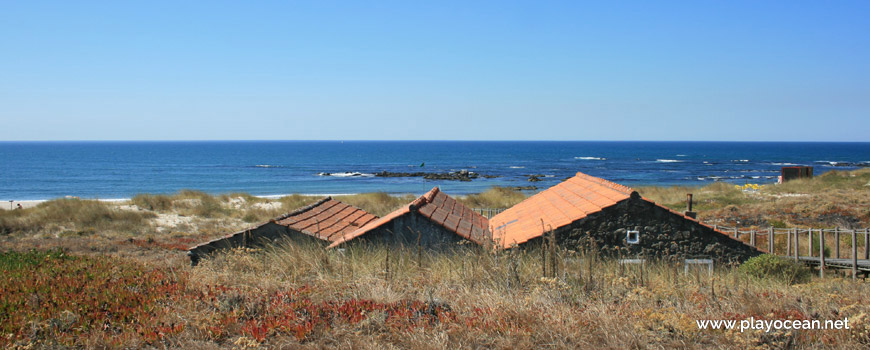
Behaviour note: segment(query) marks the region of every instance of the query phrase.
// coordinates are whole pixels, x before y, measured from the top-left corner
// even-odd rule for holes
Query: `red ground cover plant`
[[[32,251],[24,253],[11,252],[0,254],[0,271],[4,276],[0,284],[0,346],[34,344],[72,346],[90,346],[96,343],[110,347],[124,347],[156,344],[179,335],[191,326],[204,329],[208,340],[222,342],[233,336],[244,335],[261,342],[272,335],[287,335],[304,342],[314,332],[328,332],[337,324],[354,325],[377,313],[382,315],[383,326],[399,332],[457,320],[448,306],[412,300],[386,303],[355,299],[314,302],[308,297],[312,289],[308,286],[261,295],[248,293],[222,286],[208,286],[202,290],[188,289],[185,273],[163,269],[151,269],[113,257],[70,256],[61,251]],[[213,323],[199,321],[195,324],[167,322],[167,315],[193,309],[215,315]],[[195,331],[187,336],[196,338]]]
[[[15,343],[55,343],[59,345],[79,346],[94,342],[95,335],[102,344],[118,346],[142,341],[149,342],[183,330],[183,325],[171,325],[161,324],[158,316],[163,313],[168,301],[179,294],[183,281],[168,276],[164,270],[146,268],[109,257],[71,257],[60,251],[31,251],[24,253],[11,252],[0,254],[0,272],[4,277],[0,282],[0,334],[0,345]]]

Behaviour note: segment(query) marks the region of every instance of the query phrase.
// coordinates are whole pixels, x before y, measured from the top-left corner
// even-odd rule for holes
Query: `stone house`
[[[578,172],[575,176],[533,196],[489,219],[490,230],[496,245],[502,248],[540,244],[544,235],[555,235],[557,243],[562,247],[575,250],[593,248],[610,255],[623,257],[660,259],[671,258],[709,258],[719,262],[741,262],[762,252],[690,217],[669,209],[641,196],[631,188]]]
[[[239,231],[224,237],[200,244],[190,248],[188,252],[192,265],[196,265],[202,257],[219,250],[229,248],[257,246],[279,240],[289,240],[295,242],[314,242],[326,245],[341,239],[344,235],[354,231],[377,219],[378,217],[356,207],[334,199],[330,197],[326,197],[312,204],[253,227]]]
[[[436,187],[407,205],[406,205],[379,219],[373,221],[330,244],[328,248],[333,248],[351,242],[366,242],[374,244],[383,244],[395,246],[406,246],[411,247],[420,245],[430,250],[446,249],[467,242],[484,245],[490,241],[487,219],[444,193]]]

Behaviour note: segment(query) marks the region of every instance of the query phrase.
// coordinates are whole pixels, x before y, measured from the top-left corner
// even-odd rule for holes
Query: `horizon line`
[[[134,139],[130,140],[110,139],[71,139],[49,140],[0,140],[0,143],[21,143],[80,142],[84,143],[115,142],[119,143],[132,142],[203,142],[688,142],[696,143],[701,142],[740,143],[746,142],[763,143],[870,143],[870,141],[841,141],[823,140],[515,140],[505,139],[501,140],[469,139],[358,139]]]

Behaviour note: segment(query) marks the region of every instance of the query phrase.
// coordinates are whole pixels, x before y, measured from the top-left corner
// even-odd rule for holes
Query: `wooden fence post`
[[[756,243],[756,232],[755,230],[751,230],[750,233],[750,245],[753,247],[757,248]]]
[[[774,252],[775,247],[774,240],[775,234],[775,230],[771,225],[768,230],[768,237],[769,253],[771,254],[775,254],[775,250]]]
[[[824,248],[825,244],[824,239],[824,229],[820,229],[819,232],[820,237],[819,238],[819,242],[820,246],[819,250],[820,268],[820,277],[823,278],[825,277],[825,263]]]
[[[813,230],[814,229],[810,228],[806,231],[808,231],[808,249],[807,247],[808,255],[809,257],[813,257],[813,249],[812,245],[813,241]]]
[[[856,231],[854,228],[851,232],[852,250],[851,254],[852,260],[852,276],[853,280],[857,279],[857,236]]]
[[[734,235],[735,239],[739,239],[739,231],[737,226],[735,226],[734,229]]]
[[[786,232],[787,237],[786,240],[786,250],[785,255],[787,256],[791,256],[792,240],[791,233],[791,229],[787,229]]]
[[[796,227],[794,230],[794,243],[795,241],[794,248],[794,257],[796,261],[799,259],[799,239],[798,230]]]
[[[834,228],[835,238],[835,258],[838,259],[841,257],[840,254],[840,231],[838,226]]]
[[[869,228],[865,228],[864,231],[865,244],[864,249],[864,258],[865,260],[870,259],[870,230],[867,229]]]

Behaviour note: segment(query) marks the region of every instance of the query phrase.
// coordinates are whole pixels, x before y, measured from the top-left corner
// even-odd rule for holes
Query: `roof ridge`
[[[426,193],[417,198],[408,205],[409,209],[418,208],[427,203],[431,203],[434,199],[434,197],[441,191],[437,186],[432,189]]]
[[[283,220],[287,218],[301,214],[321,205],[326,202],[333,199],[331,196],[327,196],[311,204],[297,209],[288,213],[284,214],[272,219],[271,221],[278,221]],[[343,203],[345,202],[337,201]]]

